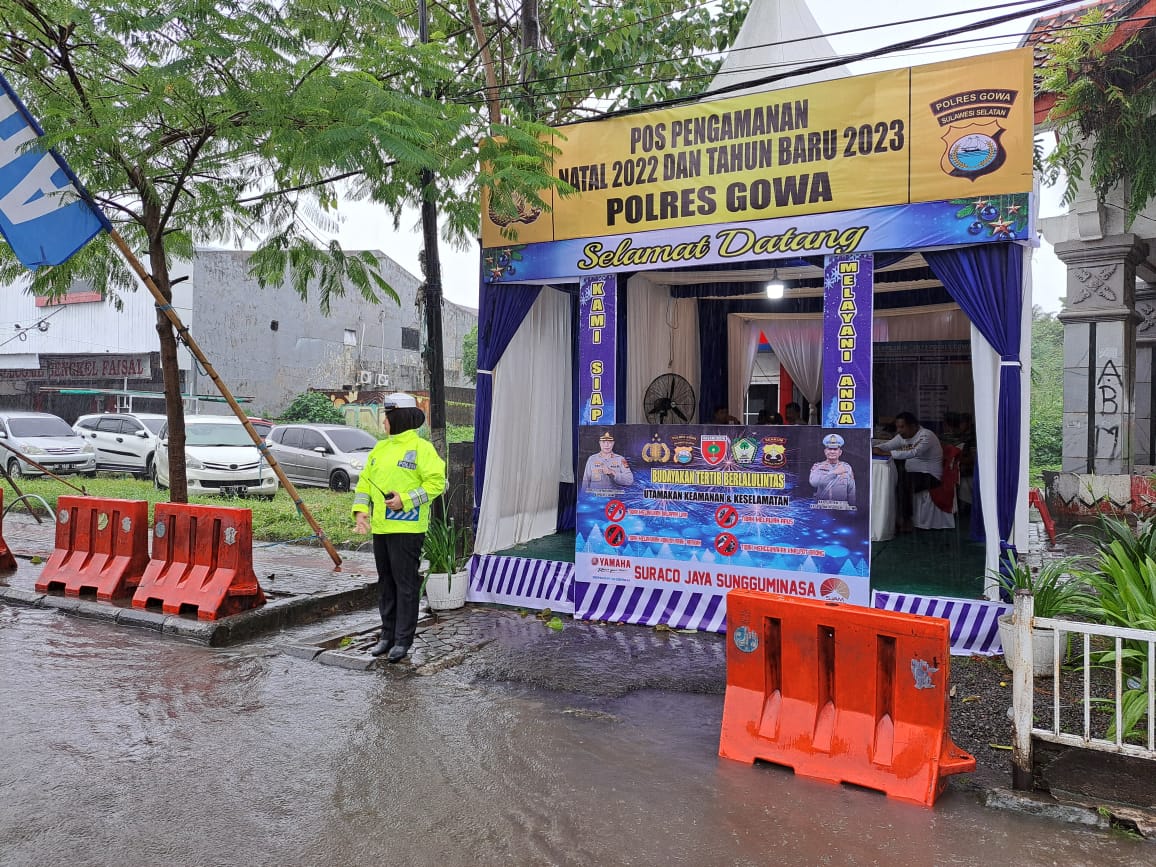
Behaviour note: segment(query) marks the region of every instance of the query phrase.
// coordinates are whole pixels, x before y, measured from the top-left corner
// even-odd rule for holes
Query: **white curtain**
[[[573,423],[571,407],[571,353],[570,300],[566,294],[545,286],[493,372],[493,407],[486,477],[475,545],[476,553],[491,553],[556,532],[559,481],[573,481],[571,442]]]
[[[745,424],[746,396],[750,381],[755,356],[758,350],[761,323],[746,319],[736,314],[729,314],[728,319],[728,408],[731,414]]]
[[[809,403],[817,404],[821,394],[822,380],[823,318],[785,320],[763,320],[759,323],[778,359]]]
[[[689,382],[697,396],[700,392],[700,368],[697,299],[672,299],[667,285],[654,283],[644,275],[636,275],[627,282],[627,318],[626,423],[646,423],[643,400],[646,389],[657,376],[670,372],[681,375]]]

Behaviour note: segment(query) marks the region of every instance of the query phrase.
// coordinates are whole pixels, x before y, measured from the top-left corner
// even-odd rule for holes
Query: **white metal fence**
[[[1031,772],[1031,741],[1033,737],[1055,743],[1156,760],[1156,631],[1125,628],[1033,616],[1034,601],[1029,591],[1020,590],[1015,597],[1015,640],[1012,648],[1005,648],[1005,657],[1013,673],[1013,748],[1014,782],[1017,787],[1030,788]],[[1033,630],[1052,630],[1051,727],[1036,726],[1035,665],[1033,649]],[[1083,693],[1077,731],[1066,730],[1064,723],[1061,672],[1069,646],[1077,645],[1079,656],[1074,665],[1082,674]],[[1126,737],[1123,698],[1127,692],[1146,691],[1146,737],[1143,744]],[[1137,682],[1125,676],[1123,653],[1126,641],[1146,646],[1146,682]],[[1114,651],[1114,677],[1110,678],[1111,696],[1093,696],[1093,670],[1104,668],[1094,658]],[[1093,719],[1093,706],[1098,700],[1112,706],[1114,717],[1113,738],[1095,734],[1098,728],[1108,729],[1101,714]],[[1100,638],[1093,648],[1093,638]]]

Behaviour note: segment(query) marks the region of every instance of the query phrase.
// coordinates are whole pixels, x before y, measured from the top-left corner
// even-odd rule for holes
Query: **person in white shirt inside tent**
[[[932,431],[921,426],[915,416],[909,412],[901,412],[895,418],[897,435],[889,441],[874,447],[873,452],[879,455],[888,455],[898,461],[905,461],[900,471],[898,480],[899,532],[912,531],[913,497],[915,493],[938,487],[942,476],[943,454],[939,439]]]

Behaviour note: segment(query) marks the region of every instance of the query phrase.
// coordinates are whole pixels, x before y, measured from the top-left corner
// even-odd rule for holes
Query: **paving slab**
[[[0,578],[0,602],[53,608],[67,614],[89,617],[120,625],[152,629],[166,636],[217,646],[240,642],[293,625],[372,606],[376,601],[376,570],[371,551],[340,551],[344,563],[338,572],[323,547],[257,542],[253,549],[253,567],[268,603],[258,608],[212,621],[202,621],[191,615],[166,615],[158,609],[133,609],[129,598],[110,602],[34,591],[36,582],[54,549],[55,526],[51,517],[38,524],[28,515],[10,513],[4,520],[3,537],[17,559],[17,569]]]

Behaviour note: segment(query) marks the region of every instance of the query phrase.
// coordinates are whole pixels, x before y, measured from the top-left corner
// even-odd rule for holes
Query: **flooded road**
[[[0,864],[362,865],[367,864],[1001,864],[1152,864],[1154,844],[982,807],[961,787],[948,791],[934,811],[891,802],[881,795],[797,779],[789,771],[731,763],[716,756],[723,697],[653,690],[595,696],[478,678],[471,662],[427,677],[393,669],[354,673],[281,654],[282,643],[318,627],[227,650],[212,650],[47,610],[0,607],[0,674],[4,710],[0,717]],[[517,653],[508,643],[487,653]]]

